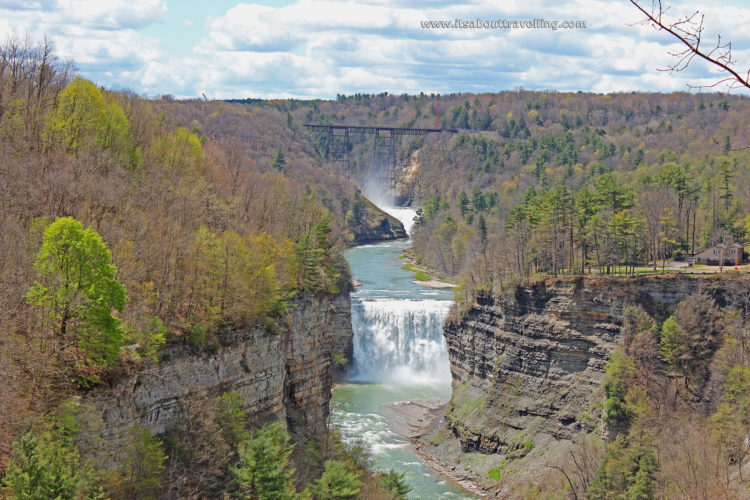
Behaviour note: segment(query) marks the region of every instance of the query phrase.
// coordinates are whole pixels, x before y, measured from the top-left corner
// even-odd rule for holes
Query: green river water
[[[446,345],[442,335],[442,323],[448,311],[453,294],[449,291],[429,289],[413,282],[413,274],[402,269],[402,250],[409,246],[409,242],[402,241],[361,246],[348,250],[346,255],[355,279],[362,284],[352,295],[352,322],[354,330],[354,360],[348,382],[334,389],[332,405],[332,422],[340,429],[344,442],[364,441],[371,451],[375,468],[384,471],[392,469],[405,474],[405,480],[412,489],[409,498],[426,500],[437,499],[466,499],[475,497],[440,477],[416,456],[407,442],[389,430],[384,409],[385,405],[400,401],[442,398],[450,397],[450,376]],[[409,230],[414,214],[412,209],[394,208],[386,210],[400,219]]]

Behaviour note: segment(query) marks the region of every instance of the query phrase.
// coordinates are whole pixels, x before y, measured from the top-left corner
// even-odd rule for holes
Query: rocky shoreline
[[[444,426],[444,411],[450,399],[437,399],[395,402],[384,407],[389,426],[394,433],[407,440],[411,445],[414,451],[424,462],[441,476],[468,492],[480,498],[500,498],[497,491],[483,486],[461,472],[456,470],[455,466],[436,454],[437,448],[427,442],[427,438]]]

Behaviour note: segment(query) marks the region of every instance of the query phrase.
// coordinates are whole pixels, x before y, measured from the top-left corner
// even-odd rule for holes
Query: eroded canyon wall
[[[506,454],[522,447],[523,442],[539,444],[553,440],[570,439],[580,431],[590,431],[599,419],[605,365],[611,353],[620,344],[624,308],[630,305],[639,305],[652,314],[664,316],[689,294],[709,286],[711,279],[687,275],[666,275],[658,277],[630,278],[598,278],[548,280],[531,286],[520,286],[500,297],[482,297],[459,320],[445,327],[453,380],[453,396],[446,413],[447,425],[460,440],[464,451]]]
[[[182,416],[185,401],[201,399],[215,405],[216,398],[226,391],[235,390],[241,394],[244,407],[252,421],[259,423],[269,420],[286,420],[291,434],[302,437],[320,436],[326,428],[333,375],[332,358],[336,349],[351,353],[351,332],[349,289],[333,297],[301,292],[289,305],[289,311],[273,332],[259,327],[243,329],[225,329],[219,336],[219,345],[208,353],[183,341],[174,342],[162,351],[160,364],[126,377],[110,387],[99,387],[83,398],[89,411],[99,411],[104,421],[103,438],[117,442],[122,431],[135,423],[145,425],[155,434],[161,434],[173,427]]]

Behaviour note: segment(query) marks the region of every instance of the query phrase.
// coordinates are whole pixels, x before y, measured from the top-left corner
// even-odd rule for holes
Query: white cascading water
[[[450,371],[446,345],[442,330],[451,302],[444,300],[422,300],[376,299],[372,300],[355,300],[352,305],[352,323],[354,331],[354,357],[355,379],[363,381],[393,383],[417,383],[450,382]]]

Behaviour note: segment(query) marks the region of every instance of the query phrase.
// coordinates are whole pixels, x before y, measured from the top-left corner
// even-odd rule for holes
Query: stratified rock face
[[[105,426],[102,434],[105,439],[118,440],[121,431],[135,423],[145,425],[155,434],[162,434],[175,425],[182,414],[182,402],[194,398],[207,398],[213,400],[226,391],[235,390],[239,392],[251,420],[257,422],[286,419],[292,435],[309,437],[318,436],[325,431],[332,383],[331,359],[334,346],[351,349],[351,326],[340,328],[350,313],[348,291],[333,298],[304,293],[299,295],[290,306],[286,324],[274,333],[260,328],[226,331],[221,336],[221,346],[213,352],[200,352],[185,343],[174,344],[166,349],[158,366],[134,374],[110,388],[100,388],[86,396],[86,403],[101,411]]]
[[[338,375],[342,375],[344,371],[351,363],[353,359],[353,335],[351,315],[351,309],[350,292],[349,287],[334,297],[332,303],[335,310],[335,314],[333,326],[334,334],[333,352],[342,354],[346,361],[346,366],[341,366],[337,367]]]
[[[484,453],[508,453],[528,440],[536,444],[553,439],[570,439],[581,430],[590,431],[601,412],[597,406],[602,400],[601,386],[604,379],[604,367],[611,353],[620,342],[624,308],[629,305],[640,305],[650,313],[670,311],[686,296],[696,291],[704,280],[687,276],[666,276],[657,278],[561,280],[529,287],[521,287],[502,297],[483,297],[466,313],[459,323],[445,328],[453,379],[453,396],[446,415],[448,426],[459,438],[465,451],[478,451]]]

